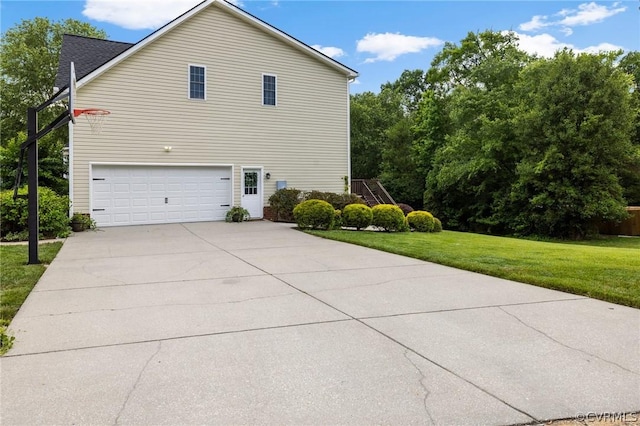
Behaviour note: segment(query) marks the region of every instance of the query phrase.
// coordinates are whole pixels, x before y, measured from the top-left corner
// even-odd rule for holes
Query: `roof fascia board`
[[[205,0],[180,16],[149,35],[122,53],[85,76],[77,82],[77,89],[88,83],[109,69],[135,53],[183,22],[206,8],[217,0]]]
[[[112,67],[135,53],[174,28],[211,5],[215,3],[232,13],[274,35],[284,41],[295,46],[320,60],[326,64],[343,73],[350,79],[354,79],[358,76],[357,72],[328,57],[307,45],[237,7],[222,0],[206,0],[199,4],[140,41],[122,53],[93,71],[78,81],[77,87],[79,88],[88,83]]]
[[[351,69],[337,61],[312,48],[311,47],[256,17],[236,6],[223,0],[212,0],[229,11],[251,22],[257,26],[283,40],[289,44],[291,44],[305,51],[309,54],[316,57],[330,66],[339,70],[350,78],[355,78],[359,75],[355,70]]]

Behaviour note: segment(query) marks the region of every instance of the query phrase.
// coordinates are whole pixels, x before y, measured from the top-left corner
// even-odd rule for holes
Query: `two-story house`
[[[69,84],[69,62],[74,62],[77,75],[75,108],[101,108],[111,112],[100,133],[93,135],[82,117],[69,126],[69,178],[73,212],[90,213],[99,226],[222,220],[230,207],[236,205],[246,208],[253,218],[261,218],[269,196],[280,186],[309,190],[343,192],[350,175],[349,83],[357,76],[356,72],[237,7],[221,0],[206,0],[134,45],[75,36],[64,36],[57,82],[58,88]]]

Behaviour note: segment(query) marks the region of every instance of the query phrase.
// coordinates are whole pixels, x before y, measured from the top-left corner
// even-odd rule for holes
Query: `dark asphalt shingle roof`
[[[76,79],[79,80],[91,72],[115,57],[119,55],[135,44],[93,38],[68,34],[64,34],[63,37],[58,70],[55,86],[61,89],[69,85],[70,62],[74,62],[76,74]]]

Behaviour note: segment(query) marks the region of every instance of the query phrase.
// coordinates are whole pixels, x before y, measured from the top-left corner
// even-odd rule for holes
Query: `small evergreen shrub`
[[[403,212],[406,217],[409,213],[414,211],[414,210],[410,205],[402,203],[398,203],[397,205]]]
[[[345,207],[342,213],[343,226],[350,227],[354,227],[358,230],[366,228],[372,223],[373,216],[372,209],[365,204],[350,204]]]
[[[250,215],[248,211],[240,206],[233,206],[227,213],[225,217],[225,222],[238,222],[247,221],[250,219]]]
[[[432,232],[440,232],[443,230],[441,222],[439,219],[434,217],[434,227]]]
[[[295,207],[302,201],[302,191],[292,188],[284,188],[276,191],[269,199],[269,203],[273,212],[275,221],[294,222],[294,216],[293,212]]]
[[[412,211],[407,216],[407,221],[410,228],[416,231],[421,232],[433,232],[435,220],[432,214],[428,212],[422,211]]]
[[[373,217],[372,218],[372,225],[383,229],[387,231],[394,231],[405,232],[409,230],[404,214],[398,206],[390,204],[381,204],[373,207],[372,210]]]
[[[293,212],[296,223],[301,228],[324,229],[330,229],[333,227],[335,214],[335,210],[327,201],[313,199],[302,202],[295,207]]]
[[[69,223],[69,214],[70,202],[68,196],[60,196],[50,189],[45,187],[38,188],[39,202],[39,226],[40,234],[46,238],[64,237],[68,236],[70,232]],[[11,234],[16,235],[23,235],[28,227],[28,212],[27,187],[19,188],[18,197],[14,201],[13,194],[13,190],[3,191],[0,195],[0,231],[3,236]]]

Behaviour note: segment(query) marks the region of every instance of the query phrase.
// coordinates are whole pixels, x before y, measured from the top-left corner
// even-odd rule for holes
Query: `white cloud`
[[[398,33],[382,33],[384,34],[369,33],[363,38],[357,41],[357,51],[374,54],[375,57],[366,59],[364,63],[370,63],[378,61],[394,61],[398,56],[409,53],[417,53],[425,49],[442,45],[444,41],[431,37],[420,37],[403,35]]]
[[[608,51],[624,50],[625,49],[621,46],[616,45],[609,43],[604,42],[599,44],[595,46],[591,46],[584,49],[578,50],[579,52],[592,53],[596,53]]]
[[[571,36],[573,34],[573,30],[571,28],[567,27],[560,29],[560,31],[566,36]]]
[[[312,45],[311,47],[332,58],[336,58],[341,57],[346,55],[346,54],[343,49],[337,47],[333,47],[329,46],[324,47],[320,45]]]
[[[143,29],[156,29],[179,16],[203,1],[201,0],[86,0],[83,15],[89,18],[102,22],[110,23],[128,29],[136,30]],[[241,2],[238,0],[229,0],[230,3],[240,6]]]
[[[614,3],[609,8],[605,5],[599,5],[595,2],[579,4],[577,9],[563,9],[554,15],[562,19],[550,20],[548,16],[536,15],[529,21],[519,25],[521,31],[533,32],[543,28],[552,26],[561,27],[561,31],[567,36],[573,33],[572,27],[579,26],[584,26],[599,23],[610,17],[627,10],[627,6],[620,6],[619,2]]]
[[[549,34],[541,34],[532,36],[524,34],[518,34],[516,33],[519,39],[518,44],[521,49],[529,54],[533,54],[544,57],[552,57],[557,50],[560,50],[566,47],[573,48],[573,46],[567,43],[560,42],[556,38]]]
[[[555,52],[564,48],[568,48],[577,53],[597,53],[603,51],[609,51],[622,49],[622,47],[608,43],[601,43],[596,46],[590,46],[582,49],[575,46],[573,44],[561,42],[551,35],[546,33],[532,36],[525,34],[515,33],[519,40],[518,44],[520,48],[527,53],[549,58],[553,56]]]
[[[362,84],[360,80],[356,78],[356,79],[350,82],[353,85],[358,85]]]
[[[549,25],[549,23],[543,21],[547,20],[547,16],[539,15],[535,15],[530,21],[519,25],[519,29],[523,31],[535,31],[541,28],[543,28]]]
[[[607,18],[627,10],[626,6],[619,7],[620,3],[615,3],[609,8],[604,5],[599,5],[594,2],[588,3],[580,4],[577,10],[563,11],[564,19],[558,22],[559,25],[568,26],[568,27],[588,25],[601,22]]]

